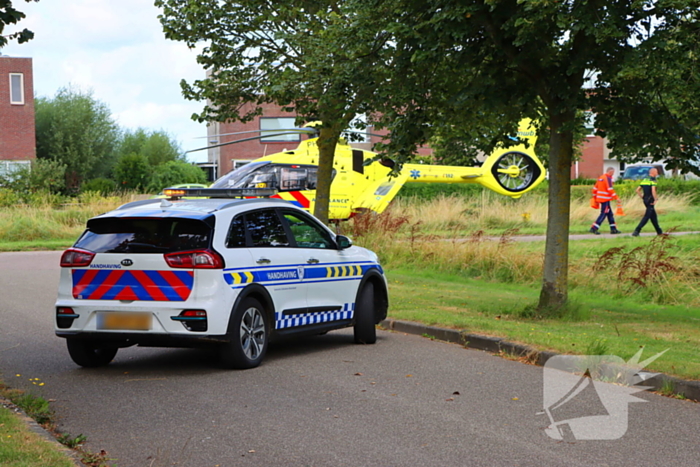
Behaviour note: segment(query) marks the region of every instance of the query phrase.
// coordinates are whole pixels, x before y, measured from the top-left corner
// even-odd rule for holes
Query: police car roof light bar
[[[186,197],[229,198],[262,197],[269,197],[277,194],[279,192],[275,189],[263,188],[181,188],[176,189],[165,189],[163,194],[173,200]]]

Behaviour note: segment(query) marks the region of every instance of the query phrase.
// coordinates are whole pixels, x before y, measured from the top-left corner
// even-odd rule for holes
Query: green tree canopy
[[[142,128],[134,130],[127,130],[123,132],[119,143],[117,151],[119,155],[138,154],[144,155],[151,165],[155,167],[170,161],[174,161],[183,158],[183,153],[177,141],[172,138],[166,131],[148,131]]]
[[[17,24],[22,19],[27,16],[13,7],[12,0],[0,0],[0,50],[10,40],[17,40],[18,43],[23,43],[28,41],[34,37],[34,33],[26,28],[20,31],[7,35],[2,34],[6,25]],[[28,2],[37,0],[25,0]]]
[[[115,165],[113,171],[113,177],[117,184],[117,187],[124,190],[143,190],[147,187],[151,180],[152,168],[144,155],[133,153],[122,156]]]
[[[148,187],[148,192],[158,192],[167,187],[180,184],[191,183],[207,184],[206,174],[201,168],[181,160],[175,161],[169,161],[154,168]]]
[[[100,177],[108,174],[115,161],[115,151],[119,136],[119,128],[112,118],[109,108],[103,103],[94,99],[91,92],[83,92],[71,86],[59,90],[54,98],[39,98],[35,100],[36,120],[37,158],[54,160],[66,166],[67,188],[73,190],[77,189],[83,180]]]
[[[636,136],[650,131],[658,136],[638,140],[637,147],[654,145],[658,154],[667,151],[670,142],[676,141],[679,157],[686,160],[698,148],[692,137],[692,119],[678,110],[693,108],[685,104],[698,97],[688,75],[697,73],[697,55],[686,54],[683,59],[667,57],[669,50],[677,51],[682,47],[669,45],[673,38],[680,43],[681,30],[697,31],[698,0],[659,1],[605,0],[524,1],[448,0],[426,2],[417,0],[357,0],[357,7],[374,11],[379,21],[364,25],[371,28],[380,23],[382,28],[392,33],[392,45],[395,49],[391,78],[383,84],[387,105],[383,114],[385,123],[392,131],[388,148],[402,160],[411,153],[411,145],[424,142],[433,133],[435,118],[454,119],[464,127],[492,129],[477,132],[481,134],[512,134],[520,117],[534,117],[549,133],[549,195],[548,226],[540,309],[560,310],[567,300],[570,175],[578,117],[583,111],[594,110],[598,115],[598,125],[615,143],[625,141],[625,124],[637,122]],[[679,100],[661,111],[660,103],[674,86]],[[682,70],[649,71],[661,63],[681,64]],[[636,109],[653,109],[659,112],[632,116]],[[678,77],[670,83],[657,75]],[[636,75],[642,78],[633,81],[628,78]],[[650,74],[662,79],[646,79]]]
[[[664,160],[668,168],[700,174],[700,16],[696,10],[692,15],[681,15],[657,33],[629,52],[630,58],[600,76],[599,80],[602,84],[591,97],[593,108],[599,109],[596,122],[601,136],[607,136],[617,158],[626,161],[648,158],[657,161]]]
[[[341,133],[357,115],[371,111],[381,55],[387,51],[384,45],[388,35],[374,28],[359,27],[358,17],[367,10],[355,10],[352,3],[332,0],[315,2],[287,0],[273,2],[254,0],[223,2],[216,0],[157,0],[156,5],[164,10],[160,18],[167,38],[186,42],[191,47],[205,43],[197,59],[207,70],[207,78],[190,83],[182,82],[183,93],[187,99],[208,100],[204,110],[192,117],[200,121],[250,120],[261,112],[261,105],[272,101],[296,113],[298,123],[321,120],[319,147],[319,181],[316,193],[315,215],[327,222],[332,167],[335,148]]]

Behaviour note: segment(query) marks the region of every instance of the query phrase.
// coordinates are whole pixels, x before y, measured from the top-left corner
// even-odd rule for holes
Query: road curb
[[[380,327],[387,330],[428,337],[447,342],[459,344],[467,348],[485,351],[496,354],[502,352],[521,358],[528,363],[543,366],[549,358],[559,354],[547,351],[541,351],[526,345],[514,343],[501,338],[470,333],[466,331],[425,325],[420,323],[393,319],[387,319],[379,323]],[[673,387],[673,392],[693,401],[700,401],[700,381],[689,381],[659,373],[652,378],[644,381],[644,385],[656,391]]]
[[[80,460],[76,452],[62,444],[48,431],[25,413],[22,409],[10,401],[2,398],[0,398],[0,405],[14,413],[28,428],[33,433],[37,435],[42,439],[55,446],[58,451],[62,453],[78,467],[87,467]]]

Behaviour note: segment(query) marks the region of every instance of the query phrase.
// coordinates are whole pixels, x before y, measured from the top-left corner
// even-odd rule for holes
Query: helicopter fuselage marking
[[[308,209],[310,205],[309,199],[300,192],[296,191],[291,192],[285,192],[277,194],[271,197],[274,198],[282,199],[300,207]]]

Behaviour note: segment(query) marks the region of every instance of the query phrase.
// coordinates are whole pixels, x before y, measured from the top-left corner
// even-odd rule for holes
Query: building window
[[[270,118],[265,117],[260,119],[261,140],[263,142],[297,142],[301,140],[301,133],[279,134],[295,127],[295,118],[280,117]]]
[[[584,111],[584,125],[586,133],[586,136],[595,136],[595,124],[596,116],[593,112],[589,111]]]
[[[11,180],[15,177],[12,176],[18,171],[24,168],[31,168],[31,161],[0,161],[0,178],[5,178]]]
[[[24,105],[24,90],[23,73],[10,73],[9,77],[10,81],[10,103],[17,105]]]

